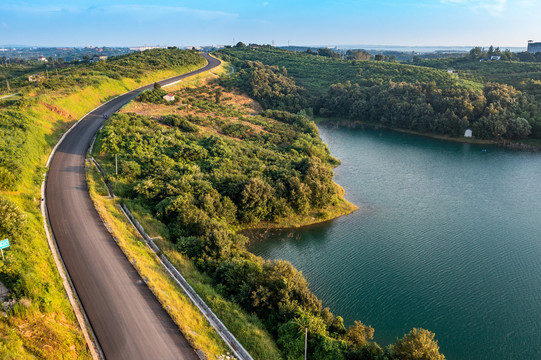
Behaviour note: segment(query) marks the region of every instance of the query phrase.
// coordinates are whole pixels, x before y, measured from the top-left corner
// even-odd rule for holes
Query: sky
[[[0,0],[0,45],[12,44],[35,46],[128,46],[151,45],[184,46],[213,45],[230,45],[236,42],[283,45],[352,45],[437,46],[476,46],[525,47],[528,40],[541,41],[541,0],[230,0],[181,1],[137,0]]]

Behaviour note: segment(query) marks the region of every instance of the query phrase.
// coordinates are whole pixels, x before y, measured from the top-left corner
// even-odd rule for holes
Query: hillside
[[[36,68],[23,68],[15,64],[2,68],[2,72],[16,75],[16,80],[11,83],[12,90],[19,94],[0,101],[0,238],[10,238],[11,247],[5,251],[5,261],[0,262],[0,281],[8,287],[10,303],[3,309],[3,315],[0,319],[0,353],[7,358],[23,359],[36,357],[50,359],[86,358],[90,356],[81,332],[66,297],[46,240],[40,210],[40,186],[45,171],[44,167],[48,154],[63,132],[79,118],[87,112],[113,96],[148,83],[199,67],[203,60],[196,53],[174,49],[165,49],[131,55],[94,64],[80,64],[57,69],[50,68],[38,74],[39,81],[28,82],[28,76],[35,74]]]
[[[464,141],[463,135],[466,129],[472,129],[475,139],[489,140],[497,143],[516,142],[537,145],[541,136],[541,107],[536,99],[541,95],[539,64],[507,61],[473,62],[464,58],[431,60],[418,60],[412,64],[390,62],[347,60],[277,49],[269,47],[236,47],[219,50],[218,55],[235,60],[241,78],[244,69],[254,67],[253,62],[277,67],[283,73],[292,76],[302,88],[297,91],[300,96],[299,103],[305,102],[304,107],[329,121],[354,126],[361,123],[371,124]]]
[[[379,85],[389,82],[405,82],[412,83],[435,82],[438,87],[449,87],[467,83],[453,75],[441,70],[427,67],[416,66],[393,62],[366,61],[356,60],[345,60],[308,54],[304,52],[296,52],[269,47],[252,48],[246,47],[233,47],[220,50],[219,55],[234,58],[241,60],[259,61],[267,65],[286,67],[288,75],[294,78],[300,86],[305,87],[310,98],[324,95],[332,84],[350,82],[360,84],[364,86]]]

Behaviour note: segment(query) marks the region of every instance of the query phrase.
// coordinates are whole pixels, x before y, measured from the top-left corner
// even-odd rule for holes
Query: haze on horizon
[[[33,46],[114,46],[159,45],[177,46],[204,45],[226,45],[238,42],[283,45],[363,44],[405,46],[476,46],[525,47],[528,40],[541,41],[541,28],[538,24],[541,1],[531,0],[398,0],[371,1],[367,0],[289,0],[185,1],[156,2],[149,0],[79,0],[75,3],[68,0],[51,0],[46,3],[36,0],[3,0],[0,5],[0,44],[17,44]]]

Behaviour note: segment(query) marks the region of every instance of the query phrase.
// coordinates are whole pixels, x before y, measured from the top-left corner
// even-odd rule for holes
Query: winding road
[[[195,352],[115,242],[101,220],[89,195],[85,177],[85,157],[92,138],[104,121],[103,114],[112,114],[132,99],[142,90],[149,89],[154,85],[149,85],[124,94],[101,106],[87,115],[72,129],[58,146],[50,164],[46,182],[45,199],[50,225],[66,268],[103,353],[107,359],[199,359]],[[159,82],[162,86],[176,82],[190,76],[207,71],[219,65],[220,61],[203,53],[208,63],[204,68]]]

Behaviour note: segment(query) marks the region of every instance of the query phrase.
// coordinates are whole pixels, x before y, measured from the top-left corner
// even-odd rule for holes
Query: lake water
[[[252,243],[249,250],[265,258],[290,260],[308,278],[312,290],[334,314],[342,316],[348,325],[357,319],[375,328],[375,340],[383,346],[391,343],[416,326],[435,332],[441,351],[449,359],[541,359],[541,154],[515,151],[497,147],[447,142],[384,130],[335,128],[320,126],[321,137],[328,145],[333,155],[343,162],[335,171],[335,181],[346,189],[346,198],[360,207],[355,213],[321,224],[301,229],[273,232],[266,240]]]

